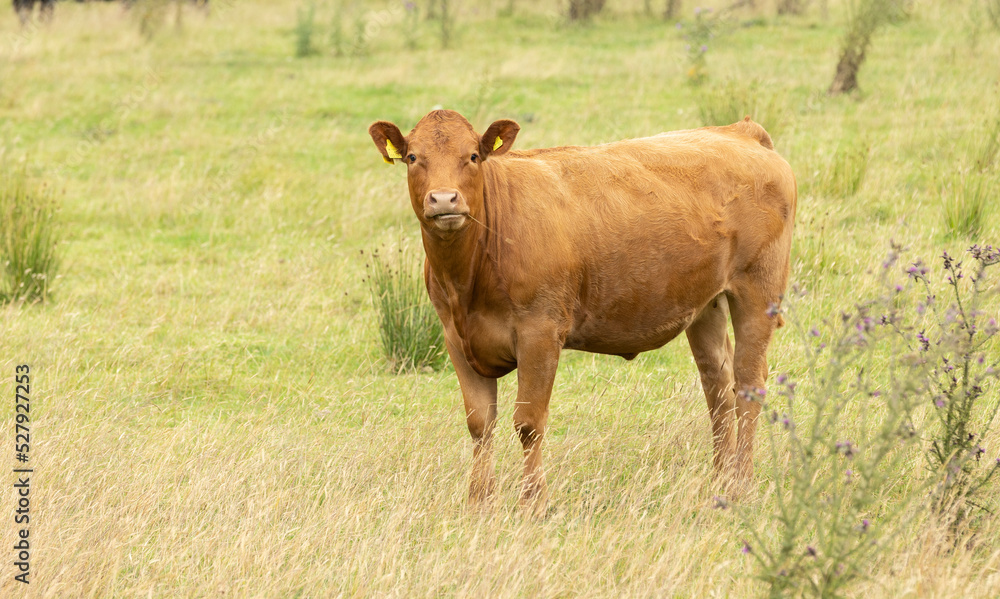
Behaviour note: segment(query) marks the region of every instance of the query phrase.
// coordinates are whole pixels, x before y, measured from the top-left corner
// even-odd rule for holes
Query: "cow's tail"
[[[774,148],[773,142],[770,136],[762,126],[752,120],[750,116],[746,116],[743,120],[738,122],[733,125],[734,128],[743,134],[756,140],[765,148],[773,150]]]

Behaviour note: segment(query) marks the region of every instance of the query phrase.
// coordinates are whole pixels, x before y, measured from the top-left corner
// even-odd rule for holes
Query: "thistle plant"
[[[403,28],[403,32],[405,43],[405,47],[410,50],[414,50],[418,48],[419,18],[419,9],[415,2],[407,1],[404,6],[405,10]]]
[[[996,494],[984,492],[1000,468],[1000,456],[986,457],[984,440],[992,430],[1000,404],[996,397],[1000,355],[997,349],[997,315],[985,309],[989,299],[997,294],[997,281],[988,279],[990,269],[1000,263],[1000,250],[987,246],[972,245],[961,262],[945,252],[941,257],[947,291],[942,298],[935,291],[927,267],[918,260],[908,268],[909,275],[921,289],[923,296],[917,308],[931,322],[914,333],[900,331],[921,358],[918,363],[920,371],[928,382],[930,408],[937,425],[930,432],[926,455],[932,470],[936,474],[935,507],[950,518],[953,528],[964,523],[973,510],[980,509],[992,512],[996,502]]]
[[[682,36],[686,43],[685,50],[689,66],[686,75],[688,83],[692,85],[700,85],[706,81],[708,76],[706,56],[709,50],[709,42],[714,38],[717,25],[716,16],[711,8],[695,7],[694,12],[694,20],[686,26],[679,21],[676,27],[682,32]]]
[[[808,594],[824,597],[839,597],[861,575],[881,546],[879,540],[892,532],[906,514],[911,493],[894,489],[893,472],[915,452],[918,439],[911,415],[926,393],[922,381],[908,376],[908,363],[916,357],[898,353],[901,341],[888,324],[895,318],[901,288],[888,283],[888,267],[883,272],[883,294],[854,304],[852,308],[818,325],[806,327],[795,317],[795,302],[806,294],[799,290],[784,303],[790,308],[790,321],[799,334],[807,361],[805,371],[798,379],[787,373],[777,375],[771,398],[759,397],[764,403],[762,415],[770,442],[774,505],[774,514],[742,542],[742,551],[755,559],[758,577],[766,583],[771,597]],[[843,418],[846,406],[862,404],[860,420]],[[884,371],[869,366],[895,355],[897,359]]]

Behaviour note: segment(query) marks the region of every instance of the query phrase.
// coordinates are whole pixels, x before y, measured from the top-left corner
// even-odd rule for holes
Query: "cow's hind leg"
[[[735,429],[737,411],[734,386],[734,350],[727,331],[729,310],[726,296],[722,293],[708,304],[686,331],[690,347],[699,371],[710,414],[714,447],[714,465],[717,472],[729,474],[735,465],[736,444]]]
[[[738,417],[736,473],[742,480],[747,481],[752,477],[754,440],[768,373],[766,354],[773,332],[782,320],[773,310],[779,306],[785,283],[783,276],[768,276],[764,269],[760,269],[758,278],[753,278],[753,270],[728,292],[729,302],[735,337],[734,373],[736,384],[736,402]]]

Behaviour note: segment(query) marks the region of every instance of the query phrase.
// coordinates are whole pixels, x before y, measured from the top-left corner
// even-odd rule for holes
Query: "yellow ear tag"
[[[495,141],[494,145],[492,149],[494,151],[498,148],[503,145],[503,143],[502,139],[498,136]]]
[[[402,159],[402,157],[396,147],[392,143],[388,138],[386,141],[386,148],[387,154],[389,158]]]
[[[394,161],[391,159],[384,156],[383,157],[383,161],[388,164],[394,164]]]

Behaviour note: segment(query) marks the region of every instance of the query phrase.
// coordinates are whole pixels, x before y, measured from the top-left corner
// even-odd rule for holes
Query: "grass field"
[[[514,377],[501,381],[497,452],[499,501],[484,513],[464,507],[471,450],[454,372],[391,375],[380,351],[362,252],[403,239],[411,251],[421,251],[401,167],[384,165],[365,130],[374,119],[392,120],[406,131],[437,105],[460,110],[480,131],[496,118],[513,118],[522,125],[516,148],[591,144],[702,125],[699,108],[728,81],[758,81],[775,106],[765,122],[800,181],[792,282],[808,290],[793,314],[803,331],[879,291],[876,272],[894,239],[937,270],[939,254],[1000,241],[999,167],[985,169],[990,200],[977,237],[951,234],[944,208],[991,123],[1000,119],[1000,33],[983,16],[984,1],[914,2],[911,16],[878,32],[853,96],[827,97],[843,29],[844,3],[832,0],[826,17],[815,4],[805,15],[776,17],[771,1],[735,14],[707,44],[705,85],[688,85],[684,33],[693,24],[693,4],[685,2],[682,27],[643,14],[643,2],[617,0],[590,24],[567,24],[555,0],[514,1],[454,2],[455,31],[449,49],[440,49],[435,22],[421,20],[413,38],[405,36],[402,2],[357,2],[338,13],[348,55],[334,56],[335,2],[316,2],[312,56],[295,58],[298,1],[215,2],[210,16],[186,7],[180,28],[169,15],[146,36],[119,4],[59,2],[52,24],[22,28],[10,8],[0,9],[0,157],[58,191],[62,265],[50,303],[0,308],[0,379],[4,382],[2,462],[13,467],[14,370],[22,362],[32,367],[31,585],[14,582],[15,492],[5,490],[0,531],[0,595],[42,597],[443,597],[749,597],[767,593],[742,545],[751,530],[775,531],[770,437],[760,432],[757,486],[736,510],[711,509],[722,489],[712,480],[709,420],[697,373],[684,339],[631,361],[566,351],[556,381],[545,454],[552,508],[544,520],[525,519],[516,507],[520,452],[511,425]],[[1000,597],[1000,524],[987,517],[969,549],[953,549],[944,528],[923,510],[893,523],[846,597]],[[772,372],[806,376],[805,336],[793,325],[778,332],[769,355]],[[832,193],[829,179],[839,148],[867,147],[868,169],[856,194]],[[921,458],[899,463],[884,494],[890,504],[928,473]],[[874,407],[854,401],[842,409],[849,424]],[[1000,435],[982,441],[990,461],[1000,456]],[[886,371],[890,355],[871,369]]]

